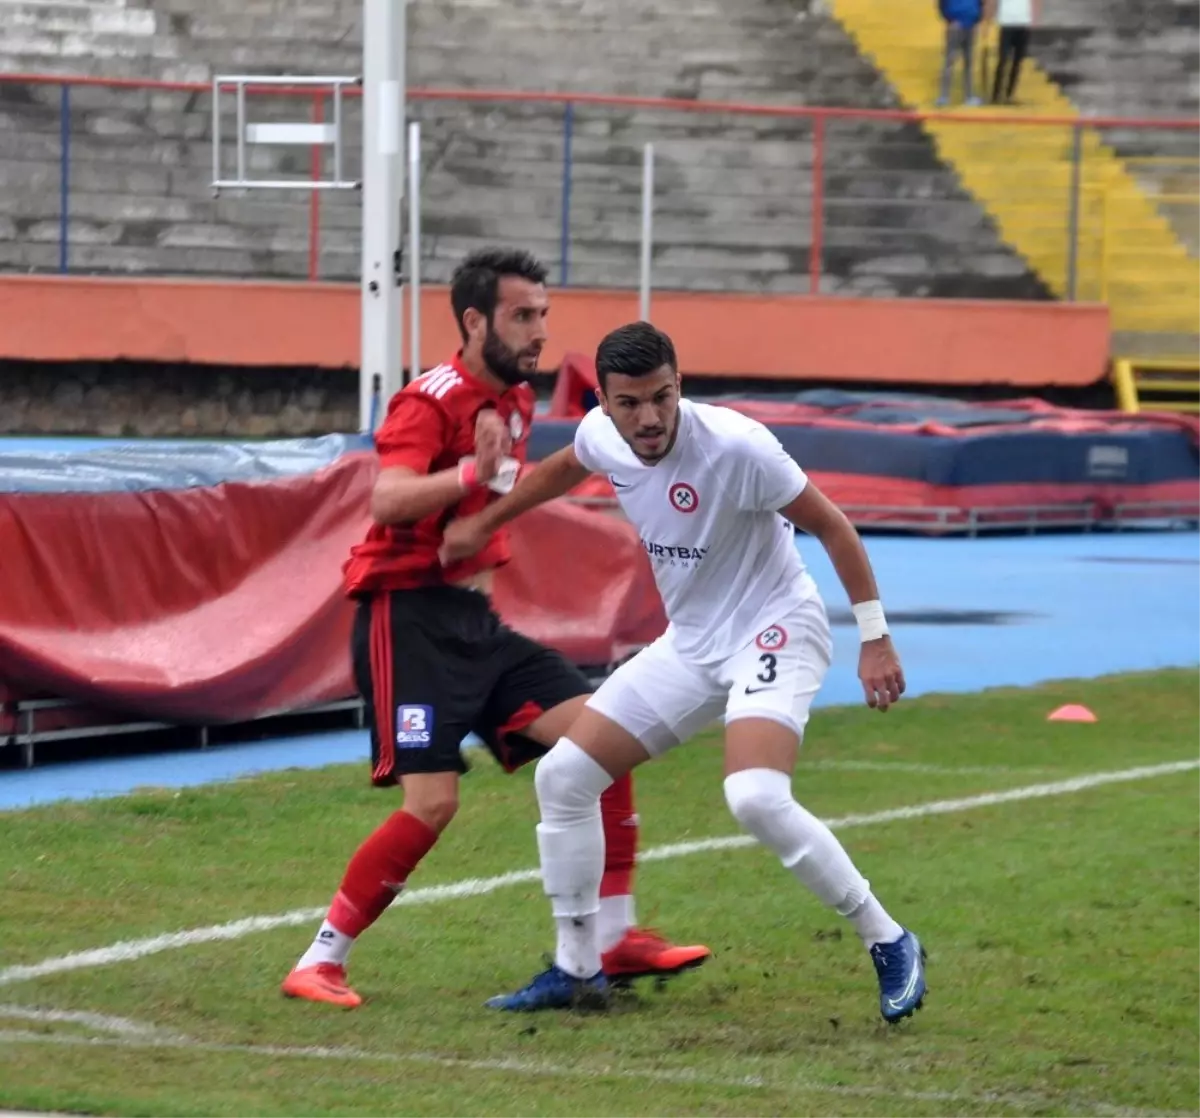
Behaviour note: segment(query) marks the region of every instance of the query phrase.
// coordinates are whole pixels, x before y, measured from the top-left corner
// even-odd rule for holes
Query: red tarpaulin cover
[[[0,493],[0,676],[12,697],[47,694],[175,722],[233,722],[354,695],[348,649],[353,606],[341,593],[340,566],[366,529],[368,495],[377,465],[372,453],[352,453],[319,470],[268,481],[136,492]],[[585,664],[607,664],[661,633],[666,624],[645,555],[630,524],[604,513],[558,501],[528,514],[513,526],[514,559],[497,576],[496,604],[503,617],[516,628]]]

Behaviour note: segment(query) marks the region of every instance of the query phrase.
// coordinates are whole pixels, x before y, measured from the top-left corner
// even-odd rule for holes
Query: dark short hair
[[[451,279],[451,303],[460,332],[465,339],[467,333],[464,323],[466,309],[475,309],[485,315],[490,324],[498,301],[499,280],[507,276],[514,276],[538,284],[545,284],[548,269],[532,254],[523,250],[492,247],[471,252],[456,268]]]
[[[604,337],[598,347],[596,355],[597,378],[602,389],[606,388],[607,375],[616,373],[632,377],[640,377],[652,374],[665,365],[677,372],[678,367],[675,349],[670,337],[647,322],[639,321],[617,328]]]

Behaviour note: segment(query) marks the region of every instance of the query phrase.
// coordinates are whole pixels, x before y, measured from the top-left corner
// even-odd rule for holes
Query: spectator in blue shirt
[[[940,14],[946,25],[945,51],[940,95],[936,103],[940,108],[949,104],[954,64],[957,57],[961,56],[963,68],[963,90],[965,103],[970,106],[978,106],[983,102],[973,92],[973,62],[976,31],[983,17],[983,0],[938,0]]]

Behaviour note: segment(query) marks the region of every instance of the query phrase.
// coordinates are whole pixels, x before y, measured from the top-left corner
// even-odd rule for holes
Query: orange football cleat
[[[711,957],[711,950],[703,945],[680,946],[673,945],[652,929],[634,929],[629,930],[612,949],[602,954],[601,961],[604,973],[611,979],[626,980],[648,976],[665,977],[698,967]]]
[[[312,966],[294,969],[282,983],[281,990],[285,996],[332,1004],[347,1008],[356,1008],[362,1004],[363,998],[348,986],[345,966],[332,963],[320,963]]]

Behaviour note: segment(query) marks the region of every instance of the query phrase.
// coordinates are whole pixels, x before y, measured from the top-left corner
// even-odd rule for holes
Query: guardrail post
[[[1081,124],[1077,121],[1072,124],[1072,160],[1069,205],[1067,269],[1067,297],[1069,301],[1076,301],[1078,288],[1078,261],[1082,168],[1082,146],[1083,132]]]
[[[60,87],[60,212],[59,243],[59,273],[66,274],[69,269],[69,206],[70,174],[70,84],[64,81]]]
[[[569,282],[570,226],[570,213],[572,186],[572,150],[574,119],[574,103],[568,100],[564,106],[563,123],[563,161],[561,205],[560,256],[560,284],[565,287]]]
[[[823,233],[824,209],[823,188],[825,153],[825,117],[817,114],[813,120],[813,167],[810,251],[810,295],[819,295],[823,263]]]
[[[310,193],[308,277],[311,283],[319,278],[320,239],[320,191],[314,188]],[[310,161],[310,172],[314,182],[320,181],[322,169],[322,155],[320,147],[315,144],[311,146]],[[313,124],[321,124],[324,120],[323,96],[319,91],[313,93],[312,120]],[[340,166],[335,174],[340,181]]]
[[[643,173],[639,299],[640,317],[643,321],[650,322],[650,305],[652,282],[653,252],[653,226],[655,179],[655,156],[653,142],[647,142],[643,149]]]

